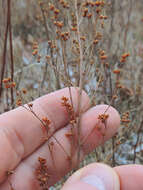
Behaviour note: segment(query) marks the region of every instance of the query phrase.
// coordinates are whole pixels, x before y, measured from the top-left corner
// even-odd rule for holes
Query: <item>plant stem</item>
[[[80,55],[79,69],[80,73],[79,86],[78,103],[78,115],[79,115],[77,123],[77,129],[78,141],[78,145],[77,160],[77,165],[79,164],[80,160],[81,144],[81,101],[82,97],[83,81],[83,53],[81,45],[80,33],[79,22],[78,9],[77,4],[77,0],[75,0],[75,10],[76,14],[77,28],[77,35],[79,47]]]
[[[11,0],[9,0],[7,1],[8,5],[8,11],[9,15],[8,13],[9,19],[8,17],[9,23],[9,36],[10,48],[10,52],[11,66],[11,81],[13,81],[14,77],[13,79],[14,73],[14,67],[13,52],[13,47],[12,38],[12,34],[11,19]],[[13,109],[14,107],[14,101],[13,88],[11,88],[11,103]]]
[[[3,89],[2,84],[2,83],[4,76],[5,69],[6,63],[6,57],[7,45],[8,33],[9,25],[9,21],[8,17],[10,16],[8,16],[9,14],[7,9],[7,20],[5,32],[4,37],[4,46],[3,50],[2,63],[1,75],[0,82],[0,100],[1,98]]]

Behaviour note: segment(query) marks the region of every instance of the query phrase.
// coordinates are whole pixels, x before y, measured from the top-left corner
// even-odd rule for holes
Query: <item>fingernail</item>
[[[98,177],[95,175],[89,175],[85,177],[82,179],[83,182],[87,184],[97,188],[99,190],[106,190],[105,185],[100,177]]]

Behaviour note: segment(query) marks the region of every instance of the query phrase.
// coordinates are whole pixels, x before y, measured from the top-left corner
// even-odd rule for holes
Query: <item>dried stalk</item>
[[[136,152],[137,154],[136,150],[139,143],[139,140],[140,138],[143,125],[143,120],[142,120],[139,127],[137,134],[137,138],[134,148],[134,155],[133,162],[135,165],[137,155]]]
[[[79,115],[77,123],[77,127],[78,143],[77,159],[77,165],[79,164],[80,160],[81,144],[81,101],[82,97],[83,81],[83,51],[81,46],[80,31],[79,20],[78,11],[77,0],[75,0],[75,11],[76,15],[77,27],[77,35],[79,47],[80,55],[79,69],[80,73],[79,87],[78,102],[78,115]]]
[[[8,0],[7,4],[8,2],[8,10],[9,16],[8,14],[9,18],[8,17],[9,21],[9,36],[10,48],[10,52],[11,66],[11,81],[13,81],[14,77],[13,79],[14,75],[14,67],[13,52],[13,48],[12,37],[12,33],[11,18],[11,0]],[[14,101],[13,88],[11,88],[11,103],[13,109],[14,107]]]
[[[3,89],[2,84],[2,83],[4,76],[6,64],[6,59],[7,45],[8,36],[9,22],[9,13],[7,9],[7,20],[5,32],[4,37],[4,46],[3,50],[2,63],[1,75],[0,82],[0,101],[1,99]]]

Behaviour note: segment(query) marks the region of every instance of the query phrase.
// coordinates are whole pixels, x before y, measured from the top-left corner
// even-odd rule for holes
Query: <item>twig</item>
[[[2,84],[2,83],[4,76],[5,69],[6,63],[6,58],[7,44],[8,36],[9,22],[9,18],[8,20],[9,16],[9,13],[7,9],[7,19],[6,28],[4,36],[5,36],[4,39],[4,46],[3,50],[2,63],[1,75],[0,84],[0,100],[1,98],[3,89]]]
[[[79,115],[77,123],[77,127],[78,143],[77,159],[77,165],[79,164],[80,160],[81,143],[81,101],[82,97],[83,81],[83,51],[81,45],[80,35],[79,20],[78,11],[77,2],[78,4],[77,0],[75,0],[75,10],[76,14],[77,28],[77,34],[79,47],[80,55],[79,69],[80,73],[79,87],[78,102],[78,115]]]
[[[45,80],[46,80],[47,71],[48,65],[46,61],[45,64],[43,76],[40,87],[40,89],[43,89]]]
[[[50,40],[48,27],[47,24],[45,15],[43,7],[44,6],[40,4],[40,8],[42,13],[42,18],[43,16],[45,30],[46,32],[47,40]]]
[[[141,133],[141,132],[143,125],[143,119],[140,124],[139,128],[137,132],[137,138],[134,148],[134,156],[133,161],[134,165],[136,161],[136,155],[137,157],[136,153],[138,153],[136,151],[139,141]]]
[[[128,15],[127,20],[128,18],[127,24],[125,29],[124,38],[124,51],[125,51],[127,40],[127,34],[130,24],[130,19],[132,11],[133,5],[133,1],[131,0],[129,4],[130,4],[129,11],[128,10]]]
[[[12,29],[11,24],[11,0],[8,0],[7,4],[8,2],[8,10],[9,16],[8,21],[9,19],[9,37],[10,47],[10,51],[11,65],[11,81],[13,81],[14,71],[14,66],[13,53],[13,49],[12,36],[12,32],[11,27]],[[11,88],[11,103],[13,109],[14,107],[14,101],[13,88]]]

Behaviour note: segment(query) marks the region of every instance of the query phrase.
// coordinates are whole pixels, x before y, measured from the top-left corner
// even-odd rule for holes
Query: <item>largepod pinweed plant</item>
[[[81,149],[88,139],[96,130],[102,138],[102,146],[99,147],[82,162],[81,166],[94,161],[101,161],[113,166],[130,163],[142,163],[142,139],[141,135],[142,131],[142,96],[143,98],[142,84],[143,80],[142,75],[142,31],[141,29],[142,17],[141,13],[143,8],[141,2],[137,1],[134,7],[134,1],[124,0],[126,1],[84,0],[55,0],[23,1],[23,5],[18,0],[10,1],[0,2],[2,6],[0,23],[1,25],[0,32],[3,36],[0,40],[0,57],[2,57],[2,63],[0,67],[0,112],[7,111],[17,106],[21,106],[29,112],[40,122],[44,140],[48,145],[48,151],[50,152],[52,163],[56,169],[56,161],[54,156],[55,146],[60,149],[66,159],[69,168],[72,166],[73,158],[76,153],[76,167],[78,165],[81,157]],[[71,149],[67,152],[57,137],[53,135],[51,140],[49,137],[54,127],[53,122],[45,115],[39,116],[33,108],[33,104],[28,102],[32,102],[34,98],[64,87],[69,87],[69,97],[65,96],[61,97],[61,104],[65,110],[69,117],[70,125],[69,130],[65,132],[65,138],[69,141]],[[104,112],[98,114],[98,122],[82,140],[81,135],[81,119],[83,114],[81,110],[82,89],[86,91],[91,99],[92,106],[103,103],[109,105]],[[107,128],[107,123],[110,118],[108,111],[112,105],[117,108],[121,114],[121,126],[118,133],[108,142],[103,144],[104,138]],[[37,159],[39,166],[35,171],[36,178],[43,189],[48,189],[49,180],[53,175],[47,165],[47,159],[39,156]],[[74,113],[74,108],[71,90],[71,86],[79,87],[78,104],[78,114]],[[75,153],[73,150],[74,145],[79,150]],[[59,186],[57,185],[58,190],[62,182],[61,181]],[[13,188],[10,182],[11,189]]]

